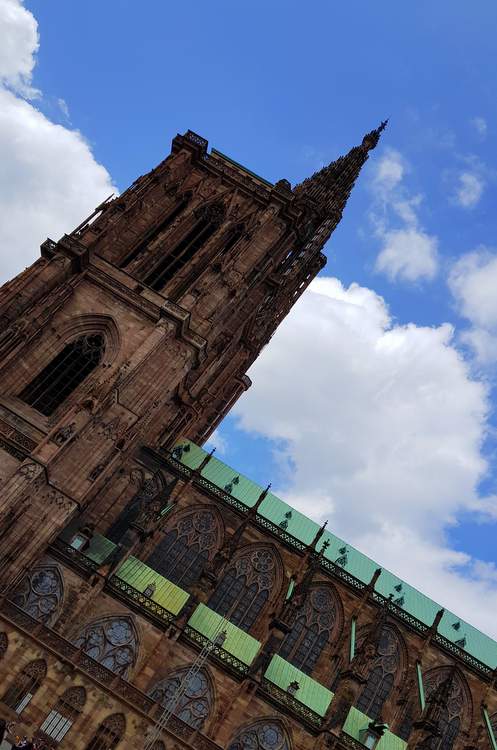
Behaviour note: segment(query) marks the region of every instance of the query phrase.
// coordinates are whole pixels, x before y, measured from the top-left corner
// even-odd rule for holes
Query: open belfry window
[[[212,236],[216,232],[224,217],[224,208],[217,203],[206,207],[197,212],[197,220],[191,229],[170,249],[165,249],[165,255],[143,278],[144,283],[156,291],[160,291],[196,254]]]
[[[86,700],[86,690],[82,687],[72,687],[65,691],[40,727],[40,731],[58,743],[64,738],[78,717],[84,707]]]
[[[163,220],[161,221],[149,232],[145,236],[131,251],[125,258],[121,264],[121,268],[125,268],[135,261],[138,257],[150,247],[151,243],[155,241],[161,233],[165,232],[182,213],[186,208],[191,198],[191,193],[186,193],[176,204]]]
[[[396,634],[392,628],[385,626],[381,632],[378,647],[378,653],[374,661],[365,686],[356,704],[358,710],[375,720],[379,718],[384,705],[390,695],[394,685],[395,677],[400,665],[400,645]]]
[[[50,416],[102,361],[105,349],[104,337],[99,333],[81,336],[67,344],[19,394],[19,398],[46,416]]]
[[[46,675],[47,668],[46,661],[39,659],[30,662],[18,673],[8,688],[2,699],[3,703],[13,709],[17,714],[21,714],[30,702],[35,693],[40,687],[42,682]]]

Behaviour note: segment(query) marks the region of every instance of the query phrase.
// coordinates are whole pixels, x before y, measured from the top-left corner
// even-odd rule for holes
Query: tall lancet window
[[[278,654],[304,672],[311,674],[316,665],[319,657],[329,640],[337,619],[337,606],[334,594],[328,587],[317,587],[312,589],[307,597],[304,605],[296,617],[291,630],[285,638]]]
[[[121,265],[122,268],[126,268],[132,264],[161,234],[166,231],[183,212],[186,208],[191,198],[191,193],[186,193],[159,223],[146,234],[125,258]]]
[[[433,744],[433,750],[453,750],[461,727],[462,718],[467,705],[463,683],[457,671],[452,681],[446,705],[439,722],[439,728],[440,736],[436,738]],[[449,676],[450,672],[450,668],[435,668],[427,673],[425,677],[425,693],[426,701],[428,702],[433,693]]]
[[[85,748],[85,750],[114,750],[123,738],[126,730],[126,722],[123,714],[114,714],[109,716],[100,724],[92,738]]]
[[[277,564],[274,553],[267,547],[261,547],[253,546],[235,558],[224,573],[208,603],[209,607],[224,616],[237,626],[247,631],[251,628],[265,607],[269,599],[270,593],[278,589],[277,576]]]
[[[165,255],[144,278],[144,283],[156,291],[160,291],[197,253],[218,229],[224,215],[224,209],[216,204],[207,207],[199,213],[199,217],[194,225],[181,240],[168,251]]]
[[[207,561],[213,557],[221,542],[221,529],[217,514],[207,509],[199,509],[192,512],[181,514],[173,521],[174,525],[169,529],[162,540],[155,548],[147,560],[147,564],[166,578],[182,588],[187,589],[198,580]]]
[[[381,632],[378,648],[378,654],[374,660],[366,683],[356,705],[358,709],[372,719],[378,719],[385,703],[392,691],[394,685],[395,677],[400,665],[400,644],[395,631],[386,625]]]
[[[172,711],[178,717],[190,726],[201,730],[211,710],[213,700],[209,677],[205,671],[201,669],[195,673],[189,674],[192,667],[188,666],[174,672],[156,684],[148,694],[161,706]]]
[[[100,334],[82,336],[67,344],[19,394],[19,398],[46,416],[50,416],[102,361],[105,349],[104,337]]]

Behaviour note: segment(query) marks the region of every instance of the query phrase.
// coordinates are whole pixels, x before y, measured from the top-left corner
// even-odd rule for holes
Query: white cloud
[[[430,280],[434,278],[438,270],[437,257],[437,250],[438,242],[436,237],[429,235],[422,231],[412,228],[387,231],[383,236],[383,247],[376,260],[375,266],[376,270],[385,274],[393,281],[400,279],[413,282],[422,278]]]
[[[288,486],[281,495],[316,520],[328,517],[333,531],[447,606],[496,635],[497,584],[487,577],[479,576],[470,557],[447,547],[443,533],[461,511],[495,514],[495,503],[488,499],[486,505],[478,496],[477,487],[488,468],[480,450],[486,428],[489,395],[484,385],[471,379],[469,367],[453,344],[453,328],[446,324],[434,328],[393,324],[384,300],[371,290],[354,284],[345,289],[336,278],[318,278],[310,286],[250,371],[254,386],[240,400],[234,410],[241,428],[283,443],[288,461]]]
[[[215,429],[209,438],[206,443],[206,447],[210,450],[214,447],[218,454],[223,455],[227,452],[227,442],[225,438],[221,433],[219,429]]]
[[[31,77],[35,62],[34,56],[38,50],[39,44],[37,25],[36,21],[31,13],[25,9],[19,0],[0,0],[0,26],[2,42],[0,46],[0,83],[8,86],[25,95],[32,96],[38,93],[31,85]]]
[[[34,65],[34,56],[38,48],[37,24],[32,15],[17,0],[0,0],[0,80],[0,145],[0,233],[1,263],[0,278],[6,280],[39,257],[39,245],[48,235],[55,239],[74,228],[100,202],[115,190],[107,170],[96,162],[89,146],[80,133],[53,123],[35,107],[19,95],[32,95],[31,76]]]
[[[375,270],[386,275],[392,281],[414,282],[433,279],[438,271],[438,240],[436,236],[428,234],[420,225],[418,214],[423,199],[422,195],[409,193],[403,184],[408,168],[404,158],[397,150],[387,149],[381,159],[377,162],[371,186],[375,197],[371,217],[377,237],[381,240],[382,246],[375,263]],[[397,226],[400,220],[401,226]]]
[[[455,200],[457,204],[464,208],[472,208],[476,206],[480,200],[484,189],[484,182],[482,178],[474,173],[468,172],[464,172],[459,175],[455,193]]]
[[[470,122],[473,127],[479,136],[483,139],[486,137],[488,129],[487,121],[482,116],[478,116],[473,118]]]
[[[449,277],[449,287],[454,297],[461,315],[470,321],[472,327],[460,336],[465,343],[472,347],[478,359],[482,364],[486,364],[497,361],[497,277],[497,252],[483,246],[474,251],[466,254],[454,264]]]

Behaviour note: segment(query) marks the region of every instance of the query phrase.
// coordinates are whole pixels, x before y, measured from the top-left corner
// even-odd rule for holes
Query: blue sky
[[[30,1],[0,0],[0,19],[11,42],[0,56],[0,74],[8,115],[0,129],[0,148],[9,177],[0,189],[4,207],[3,277],[14,274],[36,256],[39,241],[71,228],[115,186],[119,191],[168,154],[172,136],[189,128],[206,137],[213,146],[268,179],[297,182],[359,142],[364,134],[388,116],[390,123],[352,195],[343,220],[326,249],[329,260],[322,286],[314,288],[275,338],[251,374],[255,386],[216,436],[221,457],[263,484],[269,481],[314,518],[328,516],[335,531],[434,596],[470,617],[482,601],[474,623],[497,634],[491,611],[497,601],[497,556],[494,542],[497,516],[496,415],[497,309],[492,297],[497,277],[496,147],[497,121],[495,33],[497,6],[494,2],[343,2],[172,3],[119,1],[74,3]],[[288,348],[317,328],[324,335],[308,356],[300,381],[288,377]],[[284,378],[281,396],[269,387]],[[286,418],[298,400],[294,423]],[[399,558],[407,542],[410,554]]]

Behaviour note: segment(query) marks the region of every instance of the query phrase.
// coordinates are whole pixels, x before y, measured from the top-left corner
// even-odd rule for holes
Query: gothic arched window
[[[74,642],[76,647],[111,671],[125,678],[136,661],[138,648],[138,638],[131,618],[124,616],[116,616],[101,619],[88,624]]]
[[[61,576],[57,567],[52,565],[46,565],[35,568],[27,574],[13,594],[13,602],[35,619],[40,621],[47,625],[53,624],[61,604],[63,595],[63,585]]]
[[[86,702],[86,691],[82,686],[68,688],[57,702],[54,709],[52,709],[41,726],[40,731],[57,742],[60,742],[68,732],[80,714]]]
[[[42,682],[46,675],[47,669],[46,662],[42,659],[38,659],[30,662],[18,673],[7,689],[2,699],[5,704],[14,710],[17,714],[21,714],[31,700],[33,696],[40,687]]]
[[[408,704],[405,709],[402,718],[398,727],[395,734],[402,739],[407,742],[411,733],[415,718],[415,706],[412,704]]]
[[[197,221],[182,239],[174,246],[167,253],[144,278],[144,283],[156,291],[160,291],[194,256],[218,229],[224,215],[223,207],[217,204],[206,207],[199,212]]]
[[[297,615],[293,623],[292,628],[285,638],[280,648],[279,655],[304,672],[311,674],[316,665],[318,659],[329,640],[337,618],[337,609],[335,597],[329,587],[316,587],[310,591],[303,607]]]
[[[83,335],[67,344],[19,394],[19,398],[46,416],[50,416],[65,400],[101,362],[105,349],[104,337],[100,334]]]
[[[446,706],[440,719],[439,728],[440,736],[434,740],[432,750],[452,750],[456,741],[460,728],[465,705],[465,691],[462,681],[456,672],[453,678]],[[433,693],[449,676],[450,668],[435,668],[426,674],[425,683],[425,694],[427,703]]]
[[[177,518],[174,526],[169,530],[152,552],[146,562],[151,567],[169,580],[182,588],[187,589],[198,580],[206,563],[214,554],[220,545],[221,529],[217,516],[213,511],[206,509],[200,509],[195,511],[182,514]]]
[[[202,728],[210,712],[212,704],[212,692],[209,678],[204,670],[200,670],[186,680],[190,667],[186,667],[173,673],[157,683],[148,694],[164,708],[172,710],[175,715],[190,726],[196,729]]]
[[[398,637],[392,628],[386,626],[382,629],[378,647],[378,653],[374,660],[366,683],[356,705],[358,709],[372,719],[378,719],[385,703],[393,688],[395,676],[400,664],[400,645]]]
[[[234,624],[247,631],[250,629],[264,608],[269,599],[270,592],[274,592],[277,579],[277,563],[274,553],[267,547],[252,547],[234,559],[223,575],[209,601],[208,606],[228,619]]]
[[[126,725],[124,714],[114,714],[109,716],[100,724],[91,740],[86,746],[85,750],[114,750],[125,734]]]
[[[290,741],[283,725],[279,720],[271,719],[266,720],[262,719],[245,728],[238,733],[228,746],[228,750],[290,750]]]

